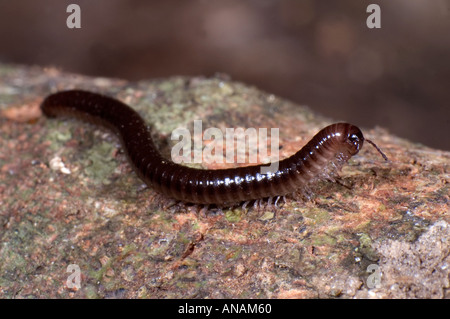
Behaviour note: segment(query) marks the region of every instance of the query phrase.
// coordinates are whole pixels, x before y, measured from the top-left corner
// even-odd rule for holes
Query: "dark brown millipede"
[[[318,132],[303,148],[293,155],[278,162],[278,171],[266,174],[261,173],[262,165],[257,165],[228,169],[208,170],[192,168],[177,164],[163,157],[154,145],[150,130],[140,115],[126,104],[110,97],[86,91],[76,90],[68,90],[49,95],[40,105],[44,114],[50,117],[60,116],[77,118],[112,129],[119,136],[126,154],[137,175],[148,185],[157,191],[175,199],[189,203],[226,205],[245,202],[257,199],[278,197],[293,193],[304,187],[315,179],[328,176],[360,151],[365,140],[373,145],[387,161],[387,158],[373,142],[364,138],[360,129],[352,124],[338,123],[327,126]]]

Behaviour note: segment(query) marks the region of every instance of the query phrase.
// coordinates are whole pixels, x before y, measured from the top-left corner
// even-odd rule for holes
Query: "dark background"
[[[114,77],[136,80],[181,75],[200,75],[211,76],[218,72],[229,74],[235,80],[242,81],[301,104],[305,104],[323,115],[365,127],[381,126],[400,136],[438,148],[450,150],[450,0],[385,0],[381,1],[343,0],[332,1],[294,0],[165,0],[161,1],[89,0],[82,1],[48,0],[0,0],[0,62],[48,66],[55,66],[65,71],[97,76]],[[81,5],[81,29],[70,30],[66,26],[66,8],[71,2]],[[381,29],[368,29],[366,8],[371,2],[381,6]]]

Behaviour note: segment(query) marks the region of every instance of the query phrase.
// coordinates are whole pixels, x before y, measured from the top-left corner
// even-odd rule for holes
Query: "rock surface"
[[[62,73],[57,70],[0,65],[0,298],[344,298],[449,298],[450,243],[449,174],[450,153],[433,149],[398,138],[381,128],[362,131],[389,156],[390,162],[385,163],[376,150],[368,145],[343,168],[338,182],[320,181],[313,185],[311,200],[288,199],[280,208],[266,206],[259,209],[227,209],[222,213],[200,213],[196,207],[177,204],[145,187],[131,169],[113,133],[81,122],[47,119],[39,113],[39,104],[45,96],[58,90],[73,88],[87,89],[115,96],[135,108],[154,127],[162,152],[170,155],[170,134],[176,127],[185,126],[191,129],[193,120],[202,119],[203,129],[210,127],[280,128],[280,157],[288,157],[304,145],[318,130],[334,121],[317,116],[309,109],[222,76],[211,78],[177,77],[132,83],[114,79],[92,78]],[[74,285],[73,269],[68,266],[73,264],[80,272],[80,286]],[[205,168],[225,167],[213,163]]]

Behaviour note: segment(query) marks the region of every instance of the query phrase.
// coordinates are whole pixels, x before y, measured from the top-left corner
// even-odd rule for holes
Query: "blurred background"
[[[370,128],[378,125],[399,136],[437,148],[450,150],[450,0],[344,0],[330,1],[296,0],[187,0],[144,1],[106,0],[86,1],[44,0],[0,0],[0,63],[14,63],[57,67],[64,71],[96,76],[117,77],[132,80],[166,77],[175,75],[212,76],[217,73],[229,74],[231,78],[310,107],[317,112],[331,118]],[[366,27],[367,5],[375,3],[381,7],[381,29],[370,29]],[[66,8],[71,2],[81,6],[81,29],[68,29]]]

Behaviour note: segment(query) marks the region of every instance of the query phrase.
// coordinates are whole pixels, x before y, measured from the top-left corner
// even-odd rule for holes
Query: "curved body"
[[[44,114],[50,117],[60,116],[77,118],[112,129],[120,137],[123,147],[134,170],[145,183],[157,191],[175,199],[190,203],[219,205],[237,203],[257,199],[285,195],[294,192],[322,174],[331,162],[338,166],[343,164],[360,150],[364,141],[362,133],[356,126],[346,123],[333,124],[321,130],[300,150],[290,157],[280,161],[276,172],[261,175],[261,165],[257,165],[230,169],[207,170],[185,167],[162,157],[153,142],[148,127],[139,114],[127,105],[115,99],[102,95],[85,91],[72,90],[59,92],[49,96],[43,101],[41,108]]]

